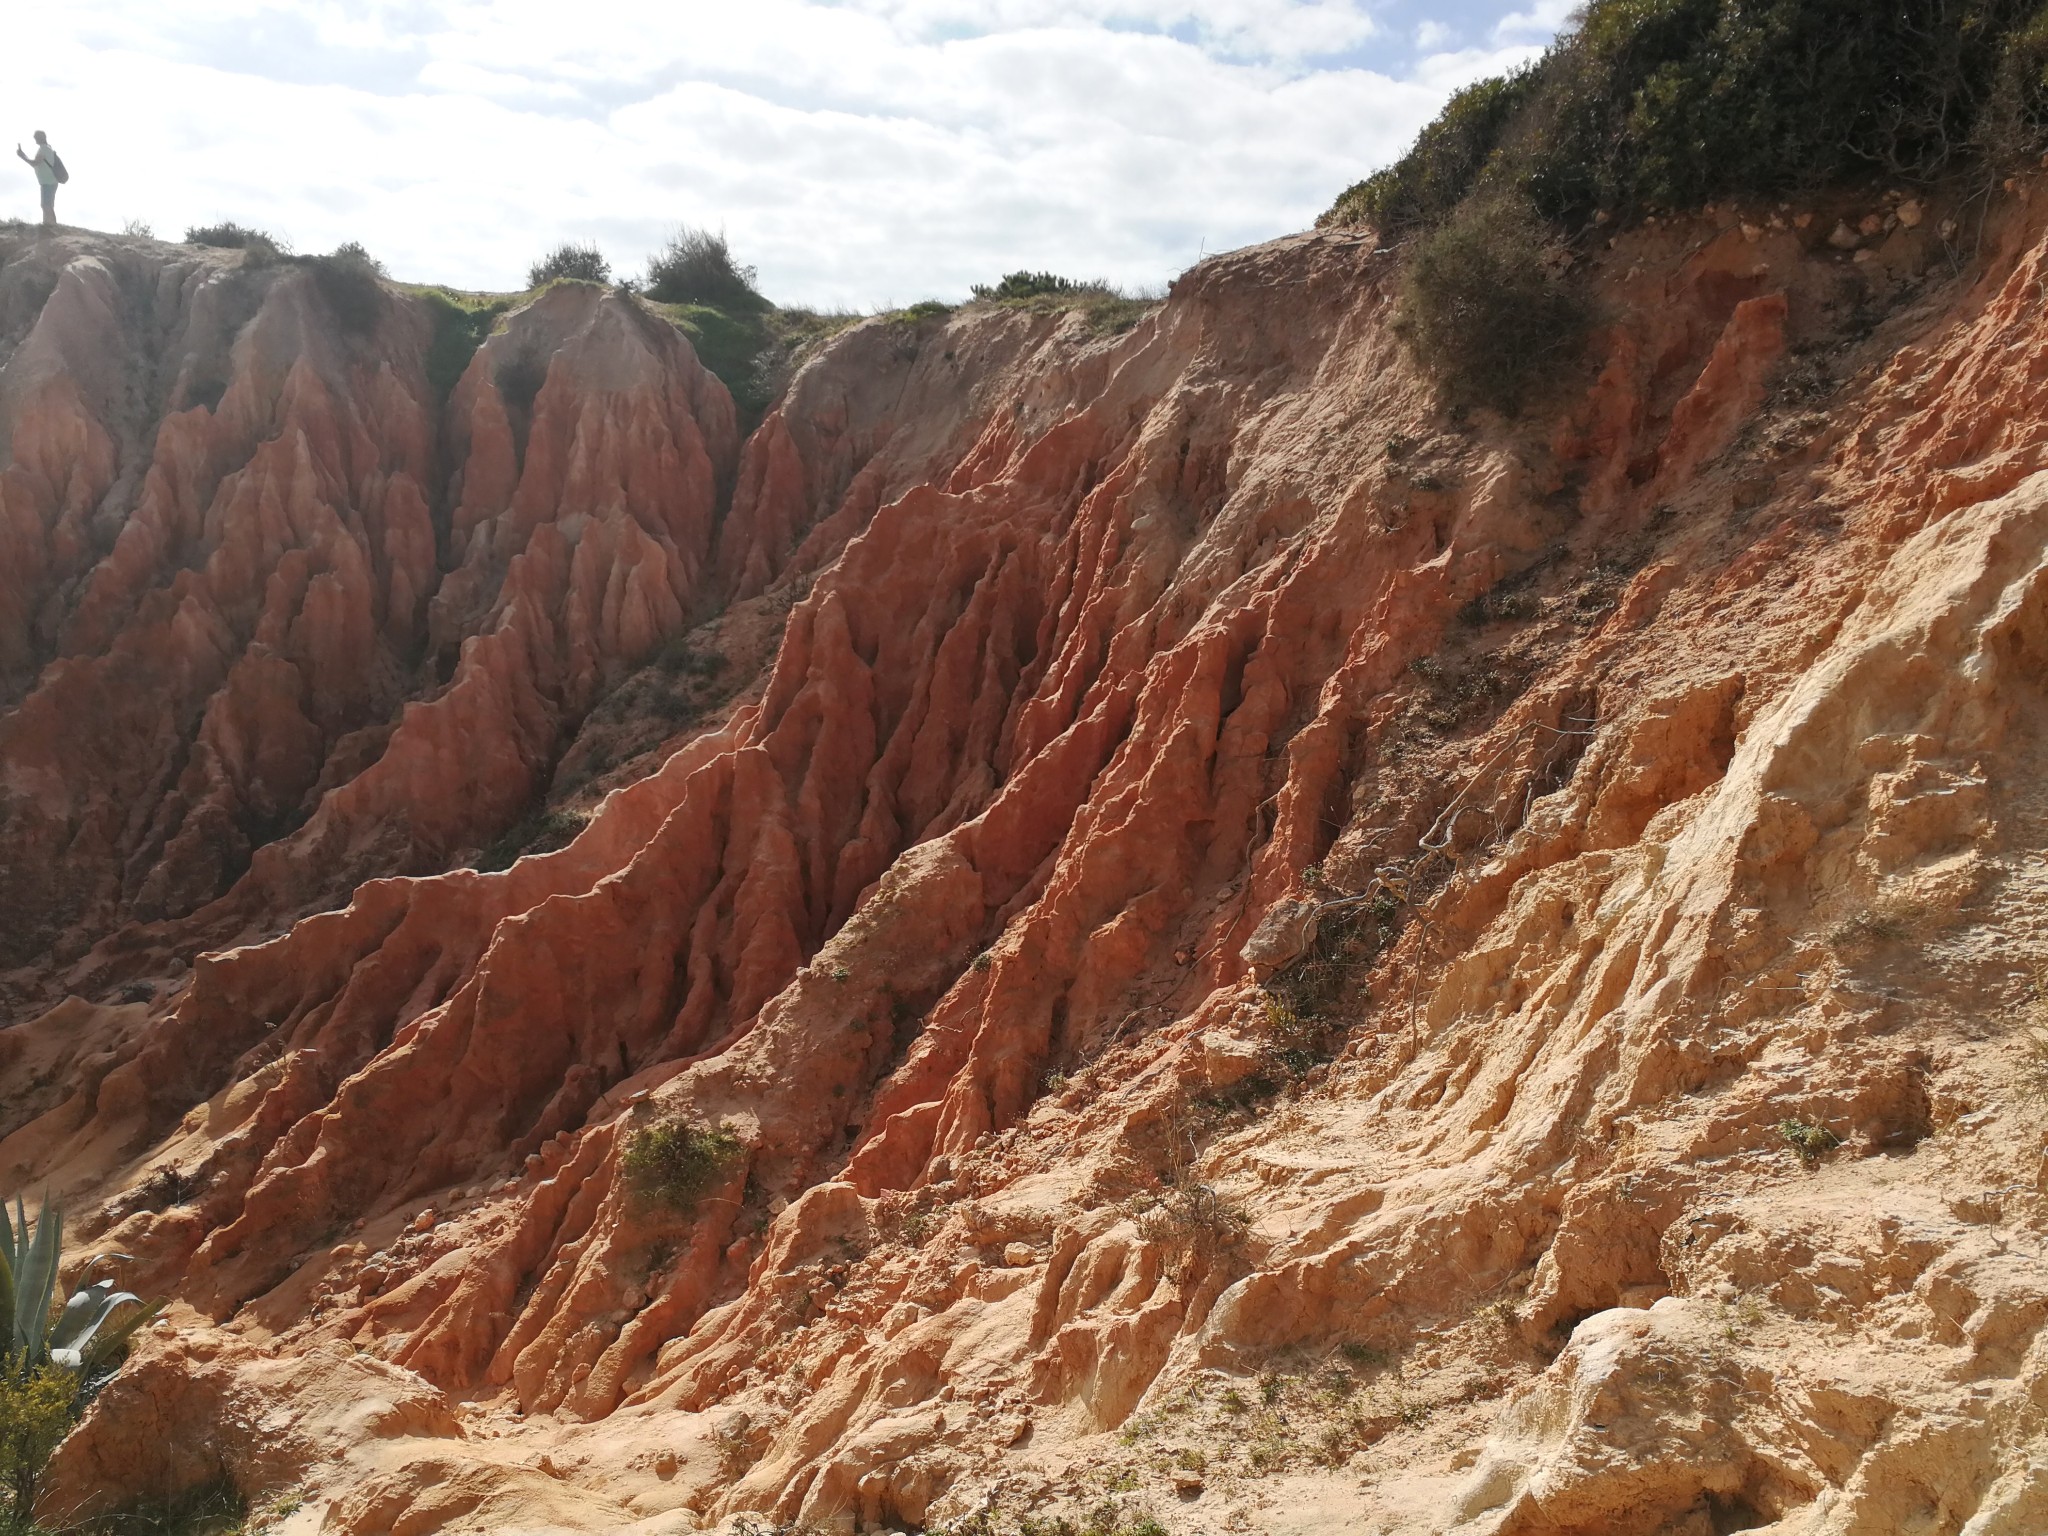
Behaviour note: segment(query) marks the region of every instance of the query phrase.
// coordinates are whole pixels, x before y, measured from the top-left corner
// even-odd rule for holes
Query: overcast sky
[[[969,285],[1021,267],[1156,287],[1200,256],[1306,227],[1344,186],[1401,151],[1452,88],[1533,56],[1567,16],[1566,0],[629,0],[28,0],[10,8],[0,53],[1,144],[44,127],[74,175],[58,204],[63,221],[109,230],[142,219],[164,238],[224,217],[271,230],[305,253],[360,239],[401,278],[496,290],[522,286],[529,261],[562,239],[595,240],[624,276],[680,221],[722,229],[778,302],[862,308],[964,296]],[[33,176],[18,164],[0,212],[35,217]]]

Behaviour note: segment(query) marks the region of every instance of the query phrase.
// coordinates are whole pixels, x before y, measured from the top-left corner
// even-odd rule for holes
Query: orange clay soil
[[[743,448],[728,397],[671,327],[631,298],[561,285],[509,314],[442,406],[425,380],[431,312],[399,292],[351,331],[307,269],[87,235],[15,246],[0,274],[0,673],[0,928],[13,1016],[0,1036],[0,1188],[63,1196],[73,1265],[118,1250],[131,1286],[177,1299],[57,1456],[42,1509],[53,1523],[226,1476],[276,1532],[1022,1529],[1053,1514],[1112,1530],[1623,1536],[1906,1531],[2022,1536],[2048,1524],[2048,218],[2016,185],[1966,253],[1939,203],[1724,209],[1626,233],[1587,259],[1602,328],[1519,421],[1445,416],[1389,324],[1397,259],[1360,230],[1304,236],[1206,261],[1123,335],[1071,313],[991,306],[861,325],[823,347]],[[733,1138],[678,1198],[625,1166],[683,1123]],[[541,806],[586,823],[568,846],[481,873],[475,853]]]

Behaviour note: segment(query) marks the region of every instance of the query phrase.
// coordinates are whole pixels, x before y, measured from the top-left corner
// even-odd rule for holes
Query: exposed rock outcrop
[[[2009,203],[1966,279],[1940,278],[1918,220],[1860,264],[1791,229],[1625,233],[1597,276],[1613,302],[1590,365],[1521,424],[1445,420],[1387,324],[1392,260],[1363,235],[1308,236],[1204,262],[1127,335],[997,306],[857,328],[810,363],[737,458],[729,405],[669,328],[621,299],[553,289],[485,343],[439,424],[388,360],[322,407],[358,423],[330,462],[281,427],[204,498],[222,528],[305,527],[236,587],[216,549],[193,579],[65,605],[112,638],[159,611],[230,660],[195,680],[176,804],[242,814],[190,774],[301,788],[311,819],[199,888],[240,938],[374,869],[344,904],[195,962],[188,986],[14,1025],[9,1090],[38,1062],[63,1093],[0,1143],[0,1187],[49,1182],[91,1208],[80,1232],[185,1304],[64,1450],[50,1498],[68,1511],[198,1475],[121,1450],[169,1411],[217,1426],[264,1405],[318,1421],[318,1435],[208,1462],[255,1493],[298,1484],[324,1529],[489,1529],[530,1493],[566,1528],[685,1530],[748,1511],[846,1529],[938,1524],[1117,1494],[1218,1525],[1284,1499],[1290,1529],[1520,1533],[2027,1529],[2040,1518],[2048,1311],[2037,1033],[2048,517],[2041,220]],[[597,690],[691,622],[781,636],[731,708],[607,799],[569,846],[492,873],[439,866],[526,806]],[[51,664],[0,727],[10,793],[57,775],[56,712],[170,707],[105,658],[172,646],[115,638]],[[36,528],[103,501],[126,460],[51,408],[9,451],[38,455]],[[680,1202],[626,1172],[653,1127],[722,1125],[741,1149]],[[322,688],[312,592],[352,559],[332,599],[379,662]],[[358,1433],[322,1415],[384,1371],[415,1417]],[[449,530],[408,565],[363,508],[416,500]],[[314,298],[282,278],[242,327],[235,357]],[[108,783],[165,781],[104,748]],[[101,934],[141,898],[94,895]]]

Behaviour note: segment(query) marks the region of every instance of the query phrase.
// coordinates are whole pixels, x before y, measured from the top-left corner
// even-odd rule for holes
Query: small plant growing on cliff
[[[358,242],[344,242],[327,256],[305,258],[303,264],[310,270],[317,290],[345,333],[365,336],[374,329],[385,308],[384,267]]]
[[[288,1496],[283,1502],[252,1511],[231,1480],[221,1477],[167,1499],[142,1497],[73,1529],[83,1536],[260,1536],[274,1529],[298,1507]]]
[[[745,1412],[738,1412],[725,1419],[713,1433],[720,1474],[729,1481],[738,1481],[753,1464],[758,1454],[754,1448],[755,1436],[750,1418]]]
[[[433,288],[419,292],[433,324],[433,335],[424,362],[428,382],[437,400],[445,402],[501,314],[510,306],[504,299],[474,301],[444,289]]]
[[[184,238],[185,243],[215,248],[234,249],[246,248],[256,242],[273,243],[265,232],[242,226],[233,220],[224,220],[217,224],[188,227]]]
[[[38,1482],[45,1464],[97,1389],[124,1360],[129,1337],[160,1309],[105,1282],[82,1287],[55,1311],[62,1219],[61,1209],[46,1201],[32,1229],[23,1202],[17,1197],[13,1221],[0,1205],[0,1472],[11,1501],[0,1529],[28,1531]]]
[[[589,813],[558,807],[538,811],[524,818],[483,850],[477,857],[473,867],[486,872],[498,871],[508,868],[521,857],[557,851],[571,843],[589,822]]]
[[[758,292],[756,268],[736,262],[724,234],[683,225],[649,258],[645,286],[647,297],[661,302],[707,306],[728,311],[768,309],[768,301]]]
[[[1021,300],[1048,296],[1061,297],[1080,293],[1089,285],[1045,271],[1036,272],[1020,270],[1009,274],[993,285],[975,284],[971,289],[974,299],[986,301]]]
[[[1839,1147],[1842,1141],[1835,1133],[1822,1126],[1805,1122],[1797,1118],[1787,1118],[1779,1123],[1776,1129],[1781,1137],[1795,1152],[1806,1167],[1811,1168],[1817,1165],[1821,1157]]]
[[[610,263],[594,243],[565,242],[531,265],[528,276],[528,287],[536,289],[560,279],[569,279],[608,285],[612,277]]]
[[[637,1130],[628,1142],[620,1164],[627,1183],[636,1197],[647,1203],[665,1206],[685,1216],[692,1213],[699,1199],[724,1177],[733,1163],[743,1155],[743,1143],[724,1126],[704,1128],[675,1117]]]
[[[1170,1187],[1166,1196],[1137,1215],[1139,1236],[1166,1249],[1166,1268],[1176,1279],[1235,1260],[1249,1243],[1250,1220],[1246,1213],[1207,1184],[1187,1183]]]
[[[1513,415],[1538,379],[1576,354],[1584,335],[1588,310],[1569,273],[1567,251],[1524,199],[1501,195],[1468,202],[1442,227],[1419,239],[1402,282],[1396,321],[1422,366],[1433,375],[1451,405],[1483,406]]]

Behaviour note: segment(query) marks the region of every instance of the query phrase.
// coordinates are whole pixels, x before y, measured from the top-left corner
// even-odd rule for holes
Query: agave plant
[[[125,1342],[160,1309],[129,1292],[116,1290],[111,1279],[79,1287],[53,1320],[52,1303],[57,1290],[62,1210],[47,1199],[32,1229],[23,1202],[17,1197],[12,1221],[0,1203],[0,1484],[6,1488],[6,1507],[0,1509],[0,1531],[30,1529],[38,1482],[45,1463],[100,1384],[118,1367]]]
[[[62,1209],[46,1198],[32,1230],[24,1204],[17,1196],[13,1220],[0,1203],[0,1370],[17,1377],[50,1365],[76,1375],[81,1394],[101,1375],[128,1339],[160,1310],[161,1303],[146,1304],[134,1293],[116,1289],[111,1279],[85,1285],[73,1292],[53,1322],[50,1313],[57,1286],[62,1224]]]

